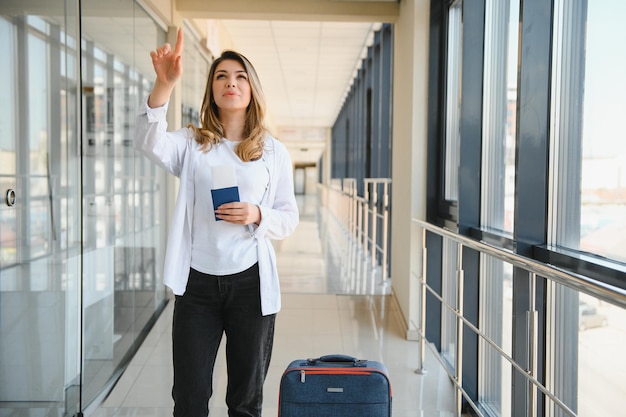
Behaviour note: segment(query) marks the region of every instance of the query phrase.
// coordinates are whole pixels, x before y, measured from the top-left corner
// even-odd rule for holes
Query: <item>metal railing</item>
[[[390,217],[389,208],[391,180],[387,178],[364,178],[364,196],[359,196],[357,183],[354,178],[346,178],[341,180],[334,180],[328,187],[321,185],[327,194],[327,203],[329,211],[340,223],[361,251],[364,257],[369,259],[371,268],[374,269],[380,267],[382,280],[386,282],[389,277],[389,227]]]
[[[439,360],[455,386],[457,394],[456,401],[456,415],[460,417],[463,397],[479,416],[485,416],[463,388],[463,330],[465,326],[491,347],[528,381],[528,416],[533,417],[537,416],[539,390],[548,398],[565,414],[572,417],[577,417],[576,413],[547,388],[538,378],[537,372],[538,354],[538,313],[536,309],[535,291],[537,276],[544,278],[607,302],[622,308],[626,308],[626,291],[563,270],[516,254],[512,252],[455,233],[451,231],[414,218],[412,222],[422,229],[422,239],[423,243],[422,254],[423,258],[420,285],[420,294],[421,312],[418,332],[420,336],[419,351],[419,364],[416,373],[425,373],[424,364],[426,348],[432,349],[435,357]],[[530,290],[529,310],[527,313],[528,327],[528,368],[521,366],[483,332],[464,317],[463,300],[464,271],[462,266],[464,246],[527,271],[530,278]],[[426,235],[428,231],[457,243],[457,294],[456,307],[450,304],[427,284],[427,258]],[[457,333],[454,373],[450,371],[434,347],[427,343],[425,334],[426,324],[426,299],[427,291],[437,298],[443,307],[449,310],[456,317]]]

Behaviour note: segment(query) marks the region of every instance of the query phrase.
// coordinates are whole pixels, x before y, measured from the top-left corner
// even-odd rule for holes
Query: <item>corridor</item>
[[[278,411],[278,389],[281,375],[288,364],[295,359],[308,358],[334,353],[348,354],[359,358],[380,361],[387,366],[393,392],[393,417],[450,417],[454,415],[454,396],[452,384],[432,353],[427,348],[425,364],[426,375],[415,374],[419,358],[419,343],[405,340],[400,314],[392,296],[389,283],[384,284],[351,242],[334,218],[321,209],[316,196],[298,196],[301,215],[300,225],[291,237],[275,244],[280,269],[283,307],[277,318],[276,333],[272,363],[265,385],[264,416],[276,416]],[[170,302],[124,373],[108,396],[91,415],[95,417],[171,416],[173,404],[170,393],[172,376],[171,359],[171,320],[173,303]],[[221,348],[214,378],[214,395],[210,402],[210,417],[228,417],[224,401],[226,386],[226,374],[224,352]]]

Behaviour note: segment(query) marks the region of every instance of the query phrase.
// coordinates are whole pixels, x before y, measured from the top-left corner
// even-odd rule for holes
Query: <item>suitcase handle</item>
[[[333,354],[331,355],[325,355],[318,358],[312,359],[314,358],[307,359],[307,362],[312,365],[314,365],[318,362],[333,363],[344,363],[349,362],[353,364],[353,366],[365,366],[366,360],[361,360],[355,357],[347,355],[339,354]]]

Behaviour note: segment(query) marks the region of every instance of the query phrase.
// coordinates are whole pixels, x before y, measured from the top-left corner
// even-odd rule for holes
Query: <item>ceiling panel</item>
[[[269,110],[272,114],[274,123],[277,128],[301,127],[331,127],[356,69],[359,65],[363,52],[371,41],[373,31],[379,28],[379,24],[367,22],[252,21],[246,20],[222,20],[224,25],[236,49],[249,58],[259,74],[267,99]]]

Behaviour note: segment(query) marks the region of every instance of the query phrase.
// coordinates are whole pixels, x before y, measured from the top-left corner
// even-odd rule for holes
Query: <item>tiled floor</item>
[[[427,348],[425,365],[426,375],[419,375],[414,372],[418,365],[419,344],[405,339],[397,306],[389,292],[389,285],[383,285],[378,277],[360,257],[343,232],[334,221],[318,211],[319,205],[314,197],[301,198],[301,223],[292,237],[276,244],[283,296],[283,309],[278,315],[272,365],[265,385],[264,416],[277,416],[278,388],[281,375],[290,361],[294,359],[314,357],[332,353],[341,353],[383,362],[388,368],[393,391],[393,417],[450,417],[454,415],[454,396],[452,385],[436,360]],[[172,377],[171,358],[171,320],[173,303],[169,303],[148,337],[110,394],[92,414],[92,417],[171,416],[173,403],[170,394]],[[210,402],[210,417],[227,417],[227,410],[224,403],[226,376],[223,349],[214,376],[214,395]]]

